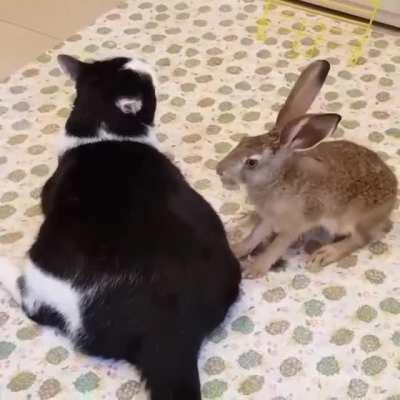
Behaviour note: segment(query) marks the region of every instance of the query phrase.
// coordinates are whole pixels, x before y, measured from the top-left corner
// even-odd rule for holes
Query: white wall
[[[400,13],[400,0],[381,0],[381,9],[386,11],[390,11],[396,13]],[[352,3],[364,6],[369,3],[368,0],[348,0],[349,3]]]
[[[380,10],[377,17],[377,21],[398,27],[400,27],[400,0],[382,0]],[[371,3],[367,0],[336,0],[337,3],[350,4],[358,6],[365,6]],[[322,0],[303,0],[309,3],[325,7],[328,7],[326,3]],[[337,11],[346,11],[346,8],[341,9],[340,5],[336,7]],[[365,13],[359,15],[357,16],[366,17]]]

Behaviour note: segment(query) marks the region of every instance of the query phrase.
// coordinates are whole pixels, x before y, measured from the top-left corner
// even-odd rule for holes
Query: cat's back
[[[202,257],[206,253],[225,254],[227,244],[222,224],[211,206],[189,186],[177,168],[161,153],[145,144],[120,142],[105,143],[101,142],[71,150],[65,154],[52,178],[52,187],[46,195],[50,200],[42,199],[48,203],[46,217],[31,252],[33,257],[42,259],[43,264],[60,266],[60,256],[75,268],[87,267],[106,270],[131,268],[132,260],[144,266],[165,263],[168,259],[170,265],[178,265],[173,260],[186,264]]]
[[[119,142],[102,142],[78,147],[67,152],[62,159],[58,169],[60,184],[57,188],[56,206],[65,207],[76,205],[76,209],[90,207],[91,214],[101,210],[104,217],[111,212],[121,212],[133,207],[143,201],[147,204],[162,193],[173,191],[179,185],[183,183],[182,177],[178,169],[173,166],[165,156],[150,146],[141,143],[131,142]]]

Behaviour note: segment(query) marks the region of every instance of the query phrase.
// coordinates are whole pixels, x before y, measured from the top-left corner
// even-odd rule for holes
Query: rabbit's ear
[[[76,81],[82,69],[85,64],[79,60],[71,56],[63,54],[59,54],[57,58],[59,64],[62,70],[70,76],[72,80]]]
[[[321,89],[330,70],[330,65],[328,61],[324,60],[318,60],[311,63],[301,74],[290,93],[284,105],[278,115],[276,122],[276,128],[281,129],[292,120],[295,118],[305,114],[312,104]]]
[[[307,114],[293,120],[283,128],[280,138],[280,143],[282,147],[289,148],[296,151],[307,150],[318,145],[321,141],[334,132],[341,119],[341,116],[337,114]]]

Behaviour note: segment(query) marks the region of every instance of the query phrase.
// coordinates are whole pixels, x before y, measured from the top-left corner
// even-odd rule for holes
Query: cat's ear
[[[59,54],[57,58],[59,64],[61,68],[65,73],[69,75],[72,80],[76,81],[83,68],[83,66],[86,64],[71,56],[63,54]]]

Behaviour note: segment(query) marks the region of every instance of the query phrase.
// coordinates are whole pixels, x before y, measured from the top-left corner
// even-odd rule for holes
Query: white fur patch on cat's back
[[[24,269],[24,275],[26,291],[24,294],[22,301],[28,312],[33,313],[42,305],[50,306],[63,316],[67,326],[68,332],[72,335],[77,334],[82,325],[80,307],[82,294],[72,287],[71,283],[53,276],[43,271],[31,261],[28,261]]]
[[[159,143],[155,133],[153,127],[149,126],[146,133],[144,135],[134,136],[133,137],[117,135],[112,133],[113,132],[108,131],[106,127],[102,126],[97,132],[97,134],[95,137],[87,138],[80,138],[75,136],[69,135],[65,132],[59,137],[58,146],[58,153],[60,157],[67,151],[73,148],[88,144],[103,142],[107,141],[128,142],[136,142],[150,145],[156,149],[158,149]]]

